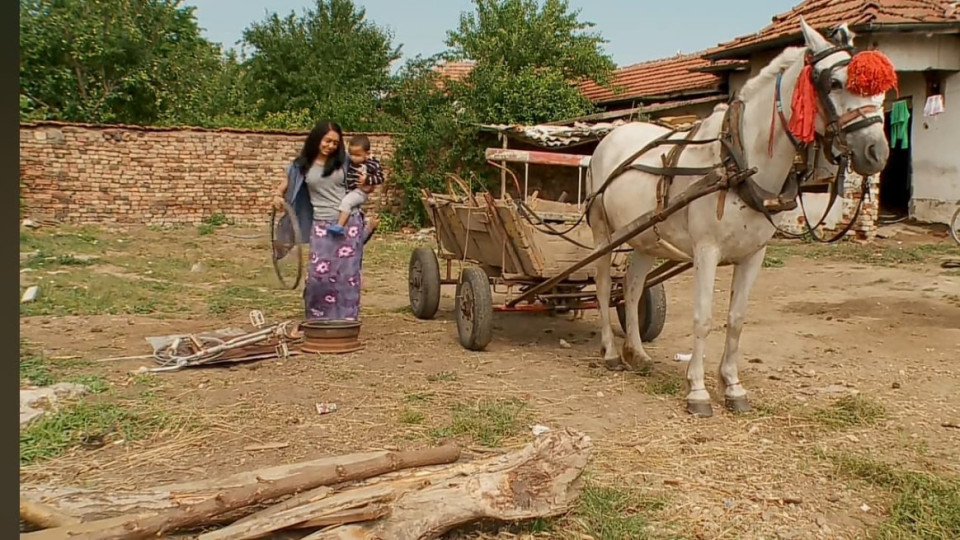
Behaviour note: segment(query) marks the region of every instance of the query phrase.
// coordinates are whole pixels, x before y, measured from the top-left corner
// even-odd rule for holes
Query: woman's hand
[[[272,208],[278,212],[282,212],[285,208],[285,201],[284,197],[275,194],[273,198],[272,204]]]

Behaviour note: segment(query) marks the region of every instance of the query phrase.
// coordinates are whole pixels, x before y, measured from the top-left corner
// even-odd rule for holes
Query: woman
[[[319,122],[308,135],[299,155],[287,171],[287,177],[278,185],[273,204],[282,209],[284,201],[293,208],[305,242],[309,241],[310,255],[304,292],[305,315],[307,320],[357,320],[359,316],[363,246],[365,237],[363,213],[357,211],[348,218],[345,235],[328,235],[327,228],[337,222],[340,202],[346,193],[345,175],[348,163],[343,145],[343,135],[340,126],[332,122]],[[289,222],[280,226],[289,231]],[[284,216],[284,222],[291,216]]]

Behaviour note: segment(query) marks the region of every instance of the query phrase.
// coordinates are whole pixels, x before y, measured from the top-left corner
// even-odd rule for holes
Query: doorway
[[[909,215],[909,206],[912,194],[912,149],[913,145],[912,130],[912,118],[914,113],[911,98],[907,97],[897,101],[906,101],[911,120],[907,122],[906,139],[907,143],[906,148],[902,148],[899,141],[891,147],[887,163],[880,175],[879,196],[879,222],[884,223],[890,223],[905,220]],[[886,110],[884,128],[887,140],[891,140],[891,112]]]

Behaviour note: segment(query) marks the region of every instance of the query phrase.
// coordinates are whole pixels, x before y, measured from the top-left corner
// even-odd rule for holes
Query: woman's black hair
[[[327,177],[334,171],[342,167],[346,160],[346,153],[344,148],[343,133],[341,128],[337,123],[328,121],[319,121],[309,133],[299,154],[294,163],[299,167],[302,173],[306,174],[320,153],[320,144],[324,136],[332,130],[339,135],[340,143],[333,155],[329,156],[324,163],[322,176]]]

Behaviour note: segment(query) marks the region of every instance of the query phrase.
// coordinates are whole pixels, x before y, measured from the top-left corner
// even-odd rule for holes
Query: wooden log
[[[87,521],[124,514],[162,511],[202,501],[214,496],[222,491],[268,482],[276,482],[307,472],[350,464],[354,467],[370,470],[372,475],[383,474],[384,464],[389,461],[391,453],[387,451],[378,451],[336,456],[248,471],[218,478],[163,485],[143,490],[107,493],[89,489],[22,484],[20,490],[22,495],[33,500],[50,504],[70,514],[81,516]]]
[[[249,515],[235,522],[234,526],[251,521],[263,519],[281,512],[306,504],[315,502],[330,495],[334,490],[326,485],[321,487],[293,496],[281,503],[273,505],[258,512]]]
[[[161,512],[150,512],[62,527],[21,535],[21,539],[48,540],[84,539],[89,540],[132,540],[164,535],[176,530],[202,525],[209,522],[217,516],[248,506],[325,485],[354,481],[405,468],[450,463],[459,459],[460,450],[453,445],[419,451],[387,453],[376,464],[365,460],[343,462],[313,469],[277,481],[263,481],[233,489],[223,490],[202,501]]]
[[[274,513],[259,520],[248,520],[200,536],[198,540],[241,540],[259,538],[276,531],[294,528],[337,527],[317,532],[305,538],[321,540],[345,539],[356,540],[390,539],[395,540],[423,540],[435,538],[459,526],[483,519],[494,519],[511,522],[559,515],[567,511],[579,493],[580,477],[590,458],[593,443],[585,435],[570,431],[560,431],[545,434],[521,450],[468,464],[459,465],[424,474],[418,470],[391,480],[379,480],[360,487],[350,488],[312,503]]]
[[[82,521],[79,518],[65,514],[59,510],[48,505],[33,501],[21,495],[19,502],[19,517],[24,521],[39,527],[48,528],[78,524]]]

